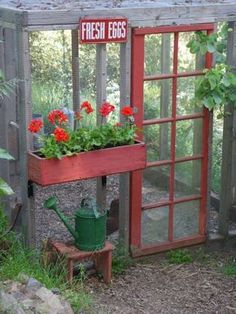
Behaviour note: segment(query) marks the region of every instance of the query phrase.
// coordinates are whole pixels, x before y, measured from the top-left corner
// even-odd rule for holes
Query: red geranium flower
[[[134,114],[133,109],[129,106],[124,106],[121,110],[121,114],[123,114],[125,116],[130,116]]]
[[[69,135],[64,129],[57,127],[56,127],[53,133],[55,137],[57,142],[67,142],[69,139]]]
[[[57,124],[61,125],[63,123],[64,123],[68,122],[68,118],[67,117],[64,113],[63,111],[59,110],[55,109],[57,110],[52,110],[48,115],[48,119],[51,124],[59,123]]]
[[[88,101],[84,101],[81,105],[80,109],[81,107],[81,109],[85,109],[86,113],[89,114],[93,112],[94,110],[91,105]]]
[[[28,127],[28,130],[33,133],[36,133],[40,131],[43,126],[43,124],[42,120],[38,119],[33,119],[30,123]]]
[[[99,110],[99,111],[101,115],[101,116],[105,117],[109,115],[109,114],[115,110],[115,106],[112,105],[108,102],[104,102],[101,106]]]
[[[48,115],[48,119],[51,124],[59,123],[60,125],[64,122],[68,122],[68,118],[67,117],[62,110],[55,109],[57,110],[52,110]]]

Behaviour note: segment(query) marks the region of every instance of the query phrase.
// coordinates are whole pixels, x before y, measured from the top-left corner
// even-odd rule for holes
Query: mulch
[[[221,314],[236,313],[236,278],[228,277],[219,271],[218,267],[222,264],[220,252],[220,258],[211,257],[214,266],[203,263],[195,262],[188,264],[175,265],[161,262],[159,256],[155,257],[145,258],[145,262],[137,262],[136,265],[127,270],[121,275],[113,277],[112,283],[108,286],[95,278],[90,278],[87,284],[89,290],[96,300],[93,308],[88,311],[88,313],[123,313],[127,314],[132,313],[138,314],[145,313],[179,313],[187,313],[191,314],[200,313],[217,313]]]

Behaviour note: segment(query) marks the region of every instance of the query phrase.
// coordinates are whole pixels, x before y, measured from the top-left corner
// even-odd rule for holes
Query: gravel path
[[[191,314],[200,313],[205,314],[216,313],[221,314],[236,313],[236,279],[226,277],[217,271],[213,267],[201,264],[196,262],[188,265],[170,265],[162,261],[159,255],[151,257],[146,257],[144,262],[138,262],[123,274],[118,276],[114,276],[111,285],[107,286],[95,277],[91,277],[87,280],[85,285],[92,294],[95,302],[92,308],[87,312],[80,312],[91,314],[114,314],[122,313],[126,314],[157,313],[179,314],[184,313]],[[43,188],[36,185],[36,225],[37,245],[40,246],[41,241],[49,237],[65,241],[66,239],[70,239],[70,235],[54,212],[44,209],[43,204],[46,198],[53,195],[57,197],[59,205],[65,214],[69,216],[73,214],[83,198],[89,196],[95,196],[95,180],[88,180],[58,186],[56,185]],[[119,181],[118,176],[113,176],[108,178],[107,187],[107,207],[109,207],[112,200],[119,197]],[[213,232],[217,232],[218,212],[211,211],[209,221],[209,227]]]
[[[73,218],[74,213],[79,208],[83,198],[91,197],[96,198],[96,180],[85,180],[83,181],[79,181],[71,182],[66,184],[54,185],[46,187],[36,186],[35,201],[36,241],[36,246],[40,248],[41,242],[49,238],[66,241],[72,239],[68,231],[57,216],[55,212],[45,209],[43,205],[44,201],[49,197],[54,196],[57,198],[59,207],[66,216]],[[109,208],[113,199],[119,198],[119,176],[109,176],[107,179],[107,200],[106,207]]]
[[[149,258],[145,264],[138,263],[125,272],[124,275],[114,278],[110,286],[106,286],[94,278],[89,279],[89,287],[96,301],[93,309],[87,313],[100,314],[126,313],[124,314],[159,313],[171,314],[174,313],[184,313],[193,314],[201,313],[205,314],[216,313],[223,314],[236,313],[236,279],[230,278],[215,270],[214,267],[203,265],[196,262],[188,265],[165,265],[160,262],[159,258]]]

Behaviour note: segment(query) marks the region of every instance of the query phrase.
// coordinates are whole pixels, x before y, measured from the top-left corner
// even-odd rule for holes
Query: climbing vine
[[[187,46],[190,50],[191,53],[204,55],[207,52],[215,54],[215,66],[210,69],[204,69],[205,75],[198,79],[196,85],[195,102],[200,103],[210,110],[219,109],[219,113],[217,117],[220,118],[223,116],[223,108],[225,104],[236,102],[235,88],[236,86],[236,75],[230,66],[226,64],[225,55],[225,43],[228,32],[233,31],[224,25],[218,33],[213,33],[209,35],[201,31],[196,32],[193,38],[188,42]]]

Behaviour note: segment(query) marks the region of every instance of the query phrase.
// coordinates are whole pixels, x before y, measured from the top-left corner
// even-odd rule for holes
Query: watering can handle
[[[102,215],[101,214],[97,209],[97,208],[95,200],[91,199],[88,199],[84,198],[81,202],[81,206],[86,208],[87,207],[92,208],[93,211],[96,218],[98,218]],[[106,209],[105,210],[106,212]]]

